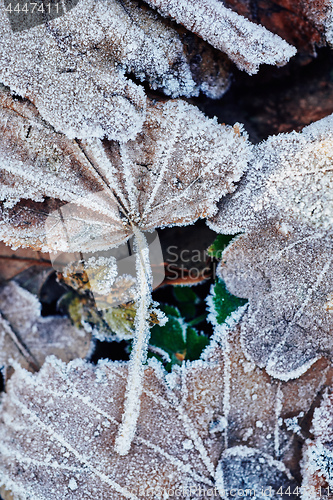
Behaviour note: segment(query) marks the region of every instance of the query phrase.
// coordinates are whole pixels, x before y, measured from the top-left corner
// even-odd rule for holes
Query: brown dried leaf
[[[253,23],[225,7],[222,2],[215,0],[198,0],[194,3],[190,0],[173,0],[166,2],[162,0],[146,0],[148,4],[156,8],[163,16],[169,16],[210,43],[216,48],[226,53],[239,68],[245,70],[250,74],[257,73],[260,64],[284,65],[296,53],[296,49],[279,37],[270,32],[263,27]]]
[[[1,428],[2,483],[14,492],[14,497],[26,498],[28,494],[35,498],[65,498],[70,494],[72,498],[86,499],[101,496],[120,499],[127,498],[137,499],[151,487],[157,498],[162,498],[161,492],[162,488],[186,487],[213,487],[211,476],[214,472],[214,459],[208,456],[201,436],[207,437],[207,417],[190,420],[181,402],[181,392],[166,387],[160,369],[150,367],[145,370],[144,384],[138,430],[130,453],[122,458],[113,451],[115,435],[121,418],[127,372],[127,366],[109,362],[100,363],[98,368],[76,361],[66,365],[50,357],[36,376],[31,376],[18,368],[8,385],[9,392],[4,401],[4,422]],[[209,444],[209,449],[215,448],[215,463],[221,447],[217,441]],[[20,463],[21,474],[17,476],[15,463]],[[204,403],[209,391],[201,391]],[[202,408],[197,404],[197,411],[202,413]],[[207,405],[208,413],[212,411]],[[13,440],[11,445],[7,439]]]
[[[44,119],[54,126],[56,130],[65,133],[71,138],[101,137],[106,136],[113,140],[126,140],[134,137],[141,128],[145,117],[146,99],[143,87],[132,82],[124,73],[133,73],[138,80],[148,80],[152,89],[162,89],[168,95],[176,97],[180,95],[198,95],[200,89],[210,94],[213,80],[222,94],[228,86],[228,76],[223,63],[202,73],[195,81],[192,77],[190,61],[179,35],[175,29],[166,25],[156,13],[134,1],[126,0],[109,0],[97,3],[92,0],[80,0],[79,4],[60,17],[40,26],[13,33],[2,2],[0,13],[2,40],[0,51],[0,80],[21,96],[30,99],[36,106]]]
[[[255,2],[248,0],[224,0],[224,4],[237,12],[253,21],[261,24],[271,31],[277,34],[291,44],[295,45],[300,53],[308,55],[316,55],[316,47],[325,45],[327,41],[332,43],[332,4],[330,0],[255,0]]]
[[[307,127],[300,133],[280,134],[255,147],[252,163],[234,195],[221,202],[219,212],[210,225],[219,231],[228,233],[247,232],[234,241],[223,253],[219,272],[230,292],[236,296],[250,299],[249,308],[242,322],[242,343],[247,356],[261,367],[265,367],[270,374],[283,380],[299,376],[321,355],[331,357],[333,352],[332,276],[333,270],[332,238],[333,218],[333,171],[332,167],[333,149],[333,118],[330,116]]]
[[[36,370],[41,366],[48,355],[53,354],[67,362],[78,357],[83,358],[87,356],[91,349],[91,338],[90,334],[73,326],[68,318],[57,316],[41,317],[41,306],[37,298],[29,292],[20,287],[12,281],[0,288],[0,368],[5,370],[14,362],[18,362],[24,367],[30,370]]]
[[[0,236],[5,242],[18,246],[30,246],[54,253],[67,252],[88,253],[115,248],[134,235],[136,255],[137,293],[138,297],[134,340],[131,360],[123,425],[117,445],[119,453],[127,453],[134,433],[139,410],[141,379],[148,346],[152,277],[147,239],[142,232],[169,225],[185,225],[214,214],[217,210],[216,203],[224,194],[232,192],[246,167],[251,148],[237,123],[234,127],[218,125],[217,120],[209,120],[196,108],[182,101],[169,101],[165,103],[149,103],[147,116],[142,132],[133,140],[126,143],[102,142],[97,138],[79,143],[66,139],[70,149],[84,159],[74,168],[56,168],[47,160],[38,165],[30,156],[24,163],[19,159],[31,147],[22,130],[26,124],[23,105],[23,119],[14,112],[15,130],[21,147],[19,152],[12,144],[12,133],[8,140],[5,134],[3,150],[6,155],[1,170],[8,179],[1,196],[5,199],[0,226]],[[108,288],[117,277],[117,258],[104,257],[108,262]],[[18,196],[11,186],[14,182],[24,187],[18,195],[27,198],[9,209]],[[6,107],[3,129],[7,130],[8,114],[13,112]],[[52,146],[46,134],[44,158]],[[58,134],[61,142],[65,138]],[[14,198],[10,202],[7,196]],[[37,136],[41,135],[37,128]]]
[[[312,431],[314,439],[308,440],[303,450],[302,470],[303,476],[302,488],[304,491],[303,496],[304,500],[318,500],[324,496],[329,500],[333,499],[333,473],[332,475],[333,463],[332,445],[333,437],[333,411],[331,387],[324,395],[320,407],[315,409],[312,422]]]
[[[213,294],[208,301],[211,313],[210,317],[214,326],[214,336],[211,342],[211,347],[207,349],[204,357],[212,363],[216,363],[224,379],[218,383],[223,399],[221,406],[217,411],[211,424],[211,434],[221,433],[226,453],[231,449],[241,446],[259,450],[263,453],[282,461],[293,472],[298,472],[298,459],[299,442],[305,441],[302,432],[303,422],[317,395],[326,385],[331,383],[333,371],[329,361],[323,358],[315,363],[302,375],[298,379],[285,382],[274,379],[265,370],[261,369],[244,355],[241,334],[241,326],[230,330],[226,329],[225,324],[219,325],[215,307],[219,307]],[[234,313],[234,321],[239,319],[239,313]],[[214,381],[211,387],[216,387]]]
[[[333,226],[333,114],[306,127],[299,133],[294,132],[273,136],[254,147],[251,165],[233,196],[221,201],[219,213],[212,222],[213,229],[232,234],[259,226],[264,227],[278,220],[281,225],[281,232],[290,233],[299,226],[319,230],[332,230]]]
[[[0,280],[8,280],[14,277],[20,273],[34,266],[40,267],[46,270],[51,267],[51,263],[48,257],[48,254],[42,254],[39,252],[34,251],[30,249],[19,249],[15,251],[11,249],[6,245],[0,241]]]
[[[333,350],[332,329],[333,325],[332,292],[333,265],[332,252],[332,235],[325,233],[316,233],[309,231],[294,230],[291,234],[285,234],[278,223],[276,227],[250,231],[236,239],[223,253],[218,272],[225,282],[230,293],[240,297],[249,299],[249,307],[242,321],[241,330],[243,348],[247,356],[259,366],[264,367],[273,376],[283,380],[297,377],[303,373],[322,355],[332,358]]]
[[[294,451],[292,433],[285,428],[286,418],[298,417],[301,409],[305,412],[309,409],[315,395],[322,387],[328,377],[328,366],[324,363],[313,367],[296,381],[277,383],[262,370],[249,363],[245,358],[240,347],[238,330],[224,330],[215,332],[213,343],[206,353],[206,359],[176,367],[170,375],[166,375],[156,360],[145,367],[141,400],[141,410],[136,433],[130,452],[124,457],[114,452],[114,443],[122,413],[128,365],[104,360],[96,367],[77,360],[66,365],[55,358],[48,358],[38,374],[32,375],[18,367],[8,384],[3,403],[3,419],[0,427],[1,481],[5,488],[12,491],[15,499],[37,498],[50,500],[67,497],[84,499],[102,497],[120,500],[126,498],[139,499],[144,494],[157,499],[165,498],[163,490],[182,488],[189,491],[187,498],[205,498],[210,490],[235,487],[235,474],[244,488],[258,487],[258,477],[262,486],[275,485],[278,480],[284,488],[295,485],[291,476],[281,460],[290,461],[290,449]],[[226,353],[225,335],[227,335],[229,348]]]
[[[5,202],[1,211],[0,236],[5,242],[14,246],[29,246],[37,250],[50,251],[94,251],[111,248],[125,241],[132,233],[132,223],[142,230],[150,230],[158,226],[187,224],[216,212],[216,202],[222,195],[232,191],[246,167],[250,146],[238,126],[232,127],[219,125],[213,120],[208,119],[194,107],[181,101],[173,101],[149,105],[144,129],[135,140],[122,144],[114,142],[86,141],[80,144],[54,132],[42,122],[31,103],[14,101],[5,90],[2,94],[1,125],[3,135],[0,148],[3,158],[0,171],[3,179],[1,197]],[[64,222],[68,233],[64,234]]]

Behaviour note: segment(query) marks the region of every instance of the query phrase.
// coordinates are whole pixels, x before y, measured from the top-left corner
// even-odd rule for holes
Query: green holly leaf
[[[200,299],[196,294],[191,287],[185,286],[174,286],[173,289],[174,296],[178,303],[178,307],[183,317],[188,320],[196,317],[196,305],[200,304]]]
[[[217,280],[213,288],[212,298],[214,309],[216,313],[216,319],[218,324],[223,324],[229,315],[239,307],[247,303],[246,299],[239,298],[229,293],[223,281],[221,280]]]
[[[180,365],[185,360],[194,360],[199,358],[203,349],[208,345],[209,339],[205,336],[198,333],[194,328],[187,324],[185,320],[181,315],[179,309],[173,306],[165,305],[160,307],[168,318],[168,322],[164,326],[156,325],[152,328],[150,342],[151,350],[150,357],[153,356],[165,363],[166,370],[170,371],[172,365],[176,364]]]
[[[208,249],[208,253],[211,257],[219,260],[224,249],[228,246],[230,242],[236,235],[228,235],[218,234],[216,238],[212,244]]]

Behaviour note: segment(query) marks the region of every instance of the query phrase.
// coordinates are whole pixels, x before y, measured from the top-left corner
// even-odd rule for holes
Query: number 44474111
[[[331,493],[332,496],[333,491],[330,490],[329,486],[324,488],[320,486],[317,488],[313,487],[306,490],[309,495],[310,491],[313,495],[313,499],[317,499],[321,498],[328,499],[328,498]],[[281,495],[281,498],[287,496],[301,496],[302,492],[304,492],[304,487],[297,487],[293,489],[289,487],[285,489],[282,486],[276,491],[277,495]]]
[[[47,4],[39,3],[26,3],[22,6],[18,3],[13,7],[12,8],[12,3],[9,3],[5,10],[6,11],[11,13],[15,12],[19,13],[20,12],[30,13],[37,12],[46,12],[51,13],[51,9],[56,11],[56,13],[59,13],[59,4],[57,3],[52,3]]]

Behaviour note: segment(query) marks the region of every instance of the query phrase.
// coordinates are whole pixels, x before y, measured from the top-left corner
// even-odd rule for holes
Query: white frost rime
[[[246,70],[250,75],[257,72],[260,64],[283,65],[296,53],[296,49],[290,45],[277,35],[275,35],[262,26],[253,23],[224,6],[222,2],[217,0],[178,0],[146,0],[148,4],[156,8],[163,16],[169,16],[190,30],[196,33],[216,48],[226,53],[230,58],[241,69]]]

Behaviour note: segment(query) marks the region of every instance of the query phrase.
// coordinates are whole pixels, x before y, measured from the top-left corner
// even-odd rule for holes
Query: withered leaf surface
[[[54,168],[51,162],[43,160],[53,146],[48,136],[46,143],[40,142],[45,148],[40,166],[27,155],[28,160],[23,163],[20,158],[31,148],[29,140],[22,132],[27,123],[23,112],[23,119],[14,111],[15,130],[17,141],[13,144],[14,134],[4,135],[4,158],[2,170],[7,181],[2,192],[4,202],[0,236],[6,243],[17,246],[29,246],[54,253],[95,252],[116,247],[134,235],[138,295],[134,342],[132,351],[123,425],[117,447],[118,453],[127,454],[134,434],[139,411],[141,379],[148,348],[152,277],[148,244],[143,232],[170,225],[184,225],[214,214],[217,210],[216,203],[224,194],[232,192],[247,166],[247,162],[251,147],[238,124],[233,127],[219,125],[216,120],[209,120],[196,108],[182,101],[169,101],[165,103],[149,104],[143,131],[133,140],[126,143],[102,142],[98,139],[61,142],[60,156],[67,145],[85,160],[69,170],[65,157],[64,168]],[[18,179],[19,186],[24,185],[24,200],[9,208],[15,201],[6,199],[7,194],[12,197],[17,195],[12,185]],[[4,133],[8,128],[8,115],[14,112],[4,108]],[[77,159],[69,156],[69,164]],[[23,184],[26,176],[29,183]],[[63,135],[57,140],[64,141]]]
[[[283,65],[296,53],[296,49],[279,37],[261,26],[253,23],[224,6],[222,2],[215,0],[198,0],[194,2],[190,0],[146,0],[148,4],[156,8],[162,15],[171,17],[191,31],[197,34],[221,51],[225,52],[236,65],[250,74],[257,73],[260,64]]]
[[[280,231],[278,222],[276,226],[251,231],[239,237],[223,252],[218,274],[223,278],[230,293],[240,297],[249,298],[249,307],[242,320],[241,331],[243,348],[247,356],[261,367],[265,366],[268,373],[282,380],[299,377],[320,356],[325,355],[331,358],[333,353],[333,312],[332,301],[333,257],[332,253],[333,239],[331,234],[308,231],[294,230],[291,235]]]
[[[333,487],[333,455],[332,451],[333,433],[333,411],[331,386],[325,394],[321,402],[320,407],[315,409],[312,422],[312,427],[313,439],[308,439],[306,445],[303,450],[302,469],[303,480],[302,485],[303,495],[302,500],[319,500],[324,496],[329,500],[333,497],[332,491]],[[330,492],[328,495],[328,488]]]
[[[2,91],[0,124],[2,133],[0,146],[1,162],[0,173],[2,177],[1,198],[4,202],[1,211],[0,236],[5,242],[14,246],[28,246],[45,251],[94,251],[108,249],[125,241],[132,233],[132,222],[142,230],[150,230],[155,227],[176,224],[181,225],[193,222],[198,218],[212,215],[216,210],[216,201],[224,194],[232,192],[246,167],[251,148],[240,128],[218,125],[216,121],[208,119],[193,106],[181,101],[174,101],[149,105],[144,129],[135,140],[122,144],[115,142],[86,141],[79,144],[54,131],[44,124],[32,104],[14,100],[7,91]],[[67,230],[65,237],[63,220]]]
[[[38,369],[43,363],[46,357],[51,354],[57,355],[61,359],[67,362],[73,359],[86,357],[91,349],[91,335],[84,330],[73,326],[68,318],[57,316],[41,317],[41,304],[34,295],[18,286],[14,281],[0,287],[0,369],[5,369],[14,362],[18,362],[24,367],[30,370]]]
[[[331,384],[333,371],[328,360],[323,358],[314,363],[305,373],[295,380],[283,381],[276,380],[244,355],[241,334],[241,323],[234,327],[246,310],[247,306],[243,306],[225,321],[220,314],[224,307],[214,285],[208,298],[209,318],[214,328],[214,334],[210,345],[202,357],[221,368],[222,379],[219,383],[220,391],[223,395],[222,405],[215,415],[209,431],[213,434],[221,433],[226,456],[232,456],[231,450],[235,450],[239,447],[246,447],[258,466],[261,460],[248,450],[258,450],[262,453],[281,461],[293,472],[297,472],[299,443],[304,441],[302,433],[303,422],[317,395],[325,386]],[[226,329],[226,324],[232,326]]]
[[[331,115],[306,127],[299,133],[280,134],[271,137],[254,148],[250,167],[239,185],[237,191],[233,196],[221,201],[219,213],[210,225],[218,231],[233,234],[258,225],[265,226],[270,220],[276,218],[281,222],[283,230],[287,233],[293,230],[293,225],[322,230],[333,229],[333,116]]]
[[[167,95],[176,97],[180,95],[197,95],[200,89],[211,94],[212,79],[223,94],[228,85],[227,74],[218,63],[218,69],[207,68],[195,82],[192,76],[190,61],[179,35],[175,29],[164,24],[156,13],[142,7],[135,1],[105,0],[97,2],[90,0],[82,0],[72,9],[59,18],[37,27],[13,33],[2,0],[0,6],[0,26],[2,43],[0,49],[0,81],[22,97],[29,98],[36,106],[44,119],[71,138],[101,137],[106,136],[114,140],[126,140],[133,137],[141,128],[145,117],[146,99],[143,88],[126,77],[124,73],[132,73],[140,80],[147,80],[153,89],[163,89]]]
[[[249,19],[261,24],[271,31],[277,34],[297,48],[298,52],[304,56],[313,55],[315,56],[317,47],[323,47],[327,42],[332,43],[333,34],[332,15],[333,11],[332,6],[332,2],[328,0],[257,0],[254,9],[251,0],[223,0],[224,4]]]
[[[254,148],[254,158],[236,193],[220,204],[220,210],[210,226],[224,233],[246,232],[232,243],[223,253],[219,272],[231,293],[250,300],[249,308],[242,322],[242,342],[247,356],[274,376],[286,380],[300,375],[321,355],[332,356],[333,350],[332,278],[333,268],[333,173],[332,165],[333,149],[333,120],[331,116],[305,128],[301,133],[282,134],[271,138]]]
[[[52,272],[51,263],[47,254],[42,254],[39,252],[34,251],[30,249],[21,249],[14,251],[0,241],[0,281],[7,280],[14,278],[17,275],[34,266],[43,270],[45,275],[49,272]]]
[[[51,500],[61,498],[83,499],[103,497],[121,500],[125,498],[138,499],[144,496],[164,500],[168,491],[183,488],[188,492],[185,498],[206,498],[208,490],[235,487],[235,473],[244,488],[255,485],[254,471],[269,484],[276,477],[286,488],[294,483],[290,473],[282,461],[288,463],[293,433],[285,427],[288,418],[298,418],[301,410],[308,411],[315,393],[323,387],[329,366],[322,365],[310,368],[309,372],[295,381],[278,383],[263,371],[246,360],[240,346],[238,329],[233,329],[236,318],[229,321],[230,327],[215,325],[215,333],[204,359],[175,368],[170,375],[165,375],[160,364],[154,361],[145,367],[140,412],[137,429],[130,451],[126,456],[119,456],[114,450],[114,442],[121,419],[128,368],[128,364],[106,361],[100,362],[97,367],[78,360],[65,364],[53,357],[48,358],[38,374],[32,375],[18,367],[7,385],[7,393],[3,399],[3,415],[0,427],[0,478],[5,488],[12,491],[15,499]]]
[[[167,378],[156,361],[145,368],[140,413],[136,434],[129,454],[121,457],[115,453],[113,445],[121,417],[128,366],[114,362],[100,362],[97,368],[79,360],[66,365],[53,357],[49,357],[38,374],[32,375],[18,367],[9,382],[3,402],[3,418],[0,426],[1,482],[7,490],[11,490],[15,498],[25,499],[31,497],[35,499],[78,498],[83,499],[103,497],[120,500],[124,498],[139,499],[144,495],[158,499],[167,498],[168,492],[178,487],[187,491],[185,498],[205,498],[207,491],[222,487],[223,481],[232,485],[232,469],[229,476],[227,459],[233,448],[224,456],[227,472],[217,465],[224,446],[215,424],[221,414],[223,398],[223,356],[216,351],[219,361],[199,361],[176,368]],[[280,470],[285,485],[291,478],[284,464],[268,455],[262,455],[259,466],[263,476],[274,467]],[[241,472],[244,484],[252,481],[246,469]],[[248,448],[249,453],[256,455],[255,449]]]

